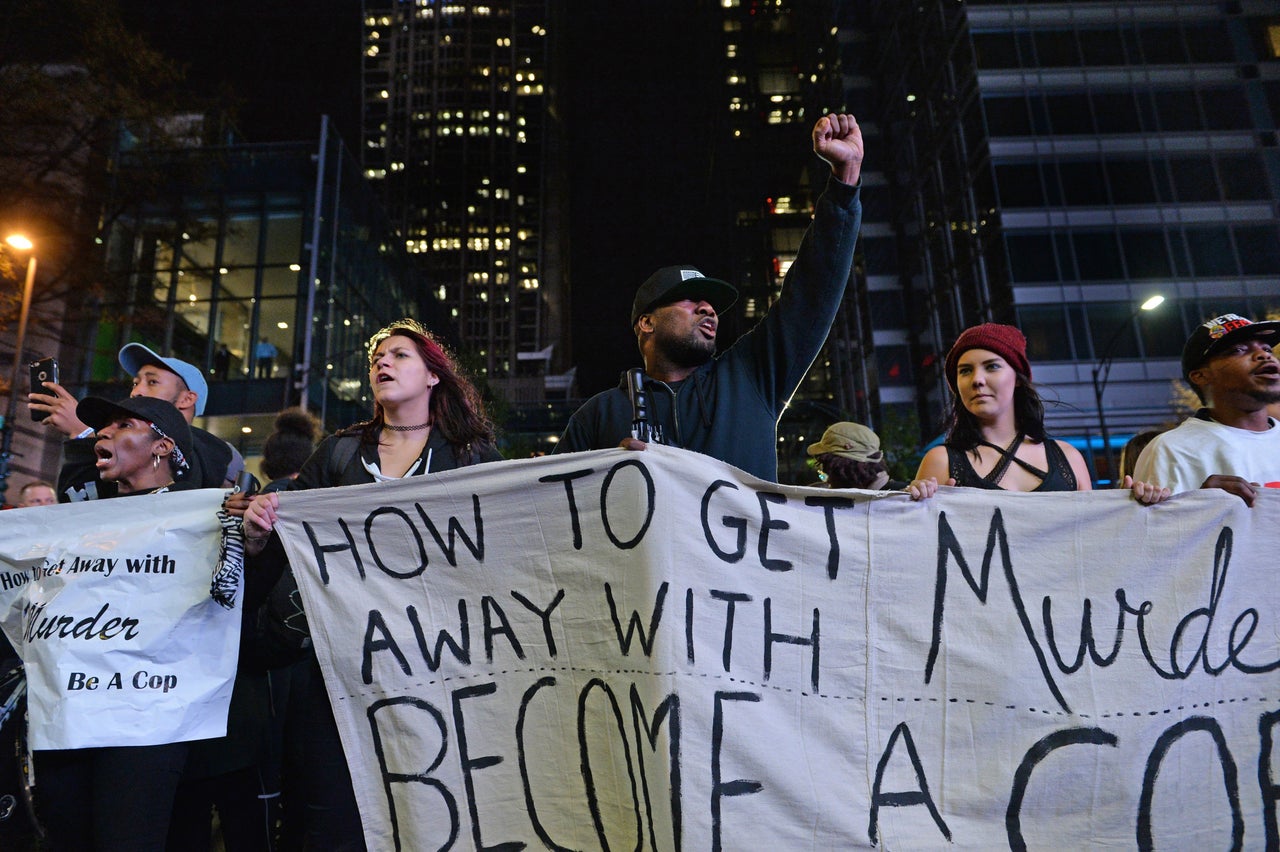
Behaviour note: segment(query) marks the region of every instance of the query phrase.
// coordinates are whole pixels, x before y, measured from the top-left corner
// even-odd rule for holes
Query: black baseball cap
[[[168,401],[149,397],[132,397],[116,402],[97,397],[88,397],[78,403],[76,413],[81,421],[96,431],[103,428],[119,418],[135,418],[147,421],[160,436],[172,439],[177,447],[174,459],[176,468],[180,470],[189,469],[193,451],[193,440],[190,428],[181,412]]]
[[[1203,322],[1193,333],[1185,344],[1182,356],[1183,378],[1189,382],[1189,373],[1204,365],[1208,360],[1228,346],[1243,340],[1262,339],[1273,346],[1280,341],[1280,322],[1274,321],[1255,322],[1235,314],[1225,314]]]
[[[631,314],[631,322],[633,326],[641,315],[649,312],[656,307],[685,299],[706,300],[720,315],[736,302],[738,295],[736,288],[724,281],[707,277],[694,267],[686,265],[662,267],[651,275],[636,292]]]

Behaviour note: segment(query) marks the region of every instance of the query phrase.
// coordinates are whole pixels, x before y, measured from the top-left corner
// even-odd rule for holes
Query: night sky
[[[645,3],[574,3],[561,37],[568,51],[568,74],[561,103],[569,135],[570,201],[571,330],[580,391],[587,395],[617,382],[620,371],[640,361],[628,326],[630,302],[637,286],[658,266],[693,262],[709,275],[726,274],[725,223],[712,222],[706,214],[715,191],[710,178],[715,82],[711,77],[716,46],[693,20],[688,0],[655,0]],[[359,0],[205,0],[119,0],[126,23],[187,69],[188,91],[205,99],[232,92],[239,103],[236,125],[247,141],[260,142],[315,138],[322,112],[330,115],[349,146],[359,140],[361,23]]]

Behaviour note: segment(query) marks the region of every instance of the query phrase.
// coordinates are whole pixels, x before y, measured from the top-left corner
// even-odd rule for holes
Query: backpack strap
[[[358,435],[338,436],[335,442],[335,447],[329,458],[327,470],[331,484],[336,485],[340,484],[343,472],[358,452],[360,440]]]

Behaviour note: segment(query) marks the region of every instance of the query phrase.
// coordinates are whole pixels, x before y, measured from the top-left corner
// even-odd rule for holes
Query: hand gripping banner
[[[785,487],[759,481],[704,456],[653,445],[645,452],[604,451],[488,465],[391,483],[281,495],[282,526],[351,768],[369,848],[709,849],[1258,848],[1277,845],[1280,630],[1275,556],[1280,550],[1280,495],[1264,494],[1253,509],[1224,492],[1196,491],[1155,507],[1140,507],[1124,492],[1025,495],[950,488],[919,504],[900,494]]]

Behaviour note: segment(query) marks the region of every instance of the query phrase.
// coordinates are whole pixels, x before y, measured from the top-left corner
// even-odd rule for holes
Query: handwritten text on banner
[[[1206,848],[1277,843],[1274,740],[1280,729],[1280,585],[1273,580],[1280,543],[1280,495],[1265,494],[1253,510],[1223,492],[1197,492],[1148,509],[1122,493],[1023,495],[948,488],[932,500],[764,484],[704,456],[653,446],[643,453],[609,451],[499,464],[391,483],[281,496],[282,525],[352,769],[370,848],[531,848],[616,849],[1042,848],[1069,845]]]

